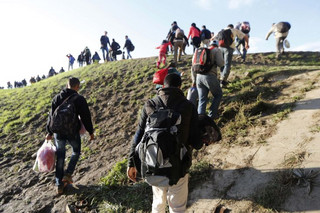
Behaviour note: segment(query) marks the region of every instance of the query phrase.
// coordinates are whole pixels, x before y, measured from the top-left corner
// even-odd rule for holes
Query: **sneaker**
[[[62,180],[62,183],[63,181],[65,185],[72,184],[73,183],[72,176],[69,174],[65,174]]]
[[[226,88],[228,83],[227,81],[221,80],[220,84],[221,88]]]
[[[56,186],[56,191],[57,195],[62,195],[64,191],[64,186],[62,185],[58,185],[60,186]]]

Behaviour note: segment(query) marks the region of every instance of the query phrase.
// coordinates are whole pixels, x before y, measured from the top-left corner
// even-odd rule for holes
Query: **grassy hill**
[[[61,211],[66,204],[85,199],[89,202],[87,209],[98,209],[102,211],[150,211],[151,205],[151,194],[150,187],[143,183],[132,185],[125,176],[125,164],[130,142],[135,132],[139,111],[145,101],[156,94],[152,82],[153,74],[156,70],[155,65],[155,57],[141,59],[127,60],[88,66],[67,72],[44,80],[27,87],[7,90],[0,90],[0,178],[1,182],[0,197],[0,211],[35,212]],[[223,137],[222,146],[251,146],[258,142],[263,144],[273,131],[263,132],[259,136],[259,141],[244,139],[249,134],[251,126],[268,125],[272,128],[290,112],[296,101],[300,100],[306,92],[313,88],[318,79],[312,79],[307,82],[299,89],[291,90],[289,97],[284,91],[290,87],[290,83],[283,81],[288,77],[310,72],[320,69],[320,54],[311,52],[291,52],[281,60],[276,60],[273,53],[249,54],[246,65],[235,60],[231,72],[229,88],[223,90],[224,95],[220,110],[220,118],[217,122],[222,129]],[[35,159],[34,154],[41,145],[46,134],[45,127],[51,100],[55,94],[65,87],[67,80],[70,76],[78,77],[82,83],[79,93],[87,99],[93,118],[96,140],[90,143],[86,137],[82,140],[82,155],[75,173],[76,188],[70,188],[66,194],[56,198],[53,189],[53,173],[45,174],[38,174],[31,171]],[[191,192],[200,181],[205,181],[212,168],[211,164],[200,159],[207,154],[204,148],[194,154],[196,160],[191,173],[190,188]],[[186,93],[191,84],[190,75],[191,55],[182,57],[182,61],[178,65],[178,71],[184,71],[182,90]],[[264,203],[264,208],[279,209]]]

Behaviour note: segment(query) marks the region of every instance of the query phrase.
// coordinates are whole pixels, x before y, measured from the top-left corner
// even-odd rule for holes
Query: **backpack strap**
[[[72,97],[77,97],[78,94],[76,93],[74,93],[72,94],[65,99],[59,106],[60,106],[65,103],[70,99],[71,101]]]

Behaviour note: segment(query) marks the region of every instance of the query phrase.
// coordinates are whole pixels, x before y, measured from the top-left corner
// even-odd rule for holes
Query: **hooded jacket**
[[[178,127],[178,136],[179,140],[186,146],[188,159],[185,166],[186,168],[185,173],[187,173],[192,163],[192,152],[193,148],[197,149],[197,150],[201,148],[203,144],[202,140],[200,140],[200,136],[198,126],[198,115],[194,105],[189,101],[185,97],[182,91],[178,88],[173,87],[165,88],[159,90],[157,97],[154,98],[147,101],[142,110],[140,117],[137,131],[132,142],[129,157],[128,167],[135,167],[134,163],[135,149],[137,145],[141,140],[144,134],[148,116],[155,110],[156,106],[162,105],[159,100],[159,97],[168,108],[173,108],[179,104],[178,112],[181,114],[181,123]]]
[[[77,115],[80,116],[82,122],[89,134],[93,134],[93,127],[91,119],[91,115],[88,106],[87,102],[84,97],[78,94],[76,98],[74,98],[74,103],[76,110]],[[58,94],[53,98],[51,106],[51,111],[50,111],[46,127],[48,133],[51,135],[54,133],[50,130],[49,126],[51,119],[52,116],[56,108],[63,103],[64,100],[71,95],[78,92],[75,92],[77,91],[71,89],[65,88]],[[80,119],[79,121],[79,131],[81,126],[80,123]]]

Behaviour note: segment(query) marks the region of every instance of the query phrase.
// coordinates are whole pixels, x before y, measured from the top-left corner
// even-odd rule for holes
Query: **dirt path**
[[[252,196],[257,193],[257,188],[264,185],[268,184],[279,170],[286,171],[290,171],[290,165],[295,163],[294,168],[302,168],[308,171],[312,169],[316,171],[320,171],[320,85],[316,84],[314,89],[306,93],[305,98],[297,102],[296,106],[290,114],[288,118],[277,125],[277,131],[266,141],[266,145],[256,145],[252,147],[232,147],[229,149],[222,147],[219,144],[210,146],[207,150],[209,155],[214,157],[215,170],[211,181],[207,182],[192,193],[189,199],[189,212],[212,212],[219,203],[224,204],[234,212],[250,212],[253,210],[260,212],[257,208],[252,205]],[[291,212],[320,212],[320,187],[313,187],[312,192],[308,196],[308,191],[306,187],[294,186],[291,194],[281,208]],[[316,77],[320,71],[312,73],[308,78]],[[301,163],[297,166],[297,160]],[[320,178],[318,175],[318,181],[320,184]],[[303,77],[304,74],[296,77]]]

